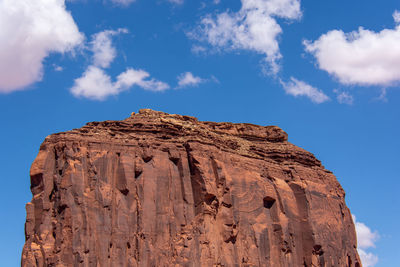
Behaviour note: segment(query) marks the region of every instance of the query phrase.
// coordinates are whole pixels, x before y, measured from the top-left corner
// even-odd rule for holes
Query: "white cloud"
[[[290,19],[299,19],[302,15],[300,8],[300,0],[241,0],[242,6],[238,12],[234,13],[227,11],[219,14],[215,16],[209,15],[202,19],[199,27],[194,31],[188,33],[188,37],[201,41],[205,41],[218,49],[243,50],[249,50],[264,55],[264,59],[269,67],[269,71],[275,74],[279,71],[279,66],[278,62],[281,57],[277,38],[283,32],[275,17]]]
[[[369,227],[368,227],[363,223],[357,221],[355,216],[353,214],[353,220],[355,223],[357,235],[358,247],[363,249],[367,249],[373,247],[375,247],[375,243],[379,237],[378,233],[374,232],[373,233]]]
[[[205,82],[205,80],[199,77],[195,76],[190,72],[186,72],[181,74],[178,76],[178,87],[182,87],[195,86],[199,85],[201,83]]]
[[[70,89],[72,94],[77,97],[85,97],[90,99],[99,100],[103,100],[107,97],[111,95],[115,95],[119,93],[119,88],[112,83],[110,77],[101,69],[94,66],[89,66],[88,68],[81,77],[75,80],[75,85]]]
[[[120,33],[127,33],[128,29],[120,29],[116,30],[106,30],[93,35],[92,38],[90,49],[93,53],[92,60],[93,64],[87,67],[87,68],[80,78],[75,79],[73,87],[70,90],[75,97],[84,97],[93,100],[105,100],[108,96],[117,95],[122,92],[127,90],[134,86],[138,86],[146,90],[153,91],[162,91],[169,89],[169,85],[163,82],[150,78],[150,74],[143,70],[137,70],[130,68],[118,75],[115,81],[103,70],[109,67],[114,60],[117,54],[116,49],[113,45],[112,41],[112,37]]]
[[[114,3],[122,6],[127,6],[136,1],[137,0],[110,0]]]
[[[396,11],[393,13],[393,18],[395,22],[395,23],[399,24],[400,22],[400,12],[398,10],[394,10]]]
[[[375,266],[378,261],[378,257],[372,253],[365,252],[364,250],[360,249],[358,249],[358,252],[361,259],[361,261],[364,267],[371,267]]]
[[[344,91],[340,91],[336,89],[335,88],[334,92],[337,96],[337,101],[342,104],[352,105],[354,101],[354,100],[353,96],[349,94],[350,93]]]
[[[108,96],[117,95],[122,92],[127,90],[136,85],[144,89],[154,91],[162,91],[169,88],[168,84],[152,79],[148,80],[149,75],[150,74],[142,70],[136,70],[129,68],[118,76],[115,82],[111,82],[111,77],[105,73],[102,69],[95,66],[89,66],[88,68],[80,78],[76,79],[74,85],[71,89],[72,94],[77,97],[83,97],[94,100],[105,100]]]
[[[54,52],[63,53],[71,51],[76,47],[83,43],[84,37],[79,31],[70,13],[66,10],[64,0],[0,0],[0,92],[5,93],[23,89],[33,83],[41,80],[43,75],[43,61],[50,53]]]
[[[388,101],[387,96],[387,90],[386,88],[382,88],[381,91],[380,95],[375,99],[381,101],[383,102],[387,102]]]
[[[138,84],[143,85],[144,80],[150,76],[149,73],[146,72],[142,70],[135,70],[130,68],[126,71],[120,74],[117,78],[116,86],[119,88],[128,88],[134,84]]]
[[[365,251],[370,248],[375,248],[375,243],[379,237],[378,233],[374,232],[372,232],[370,228],[365,225],[364,223],[358,222],[357,223],[356,216],[352,215],[356,230],[357,236],[357,238],[358,252],[364,267],[373,267],[378,261],[378,257],[372,253]]]
[[[148,80],[144,80],[137,84],[140,86],[140,87],[146,90],[157,92],[164,91],[170,88],[170,86],[166,83],[155,79],[152,79]]]
[[[120,33],[128,33],[128,29],[122,28],[116,31],[112,30],[106,30],[93,35],[91,43],[91,49],[94,54],[93,57],[93,65],[104,68],[108,68],[109,66],[116,56],[116,50],[112,43],[112,36],[116,35]]]
[[[131,4],[137,1],[135,0],[111,0],[109,1],[119,6],[123,7],[127,7]],[[81,1],[83,0],[66,0],[66,2],[76,2]],[[106,3],[106,0],[104,0],[103,3]]]
[[[345,33],[340,30],[333,30],[323,35],[317,40],[313,42],[309,41],[304,41],[305,49],[316,58],[319,68],[326,71],[338,79],[341,83],[349,85],[359,85],[370,86],[374,85],[385,86],[393,85],[400,82],[400,24],[393,29],[385,29],[379,32],[370,31],[360,27],[357,32]],[[393,16],[398,24],[400,20],[399,12],[396,11]]]
[[[152,91],[163,91],[169,89],[169,85],[163,82],[153,79],[148,79],[151,75],[145,71],[141,70],[135,70],[130,68],[125,72],[121,74],[117,77],[118,82],[116,83],[120,86],[125,87],[130,87],[137,84],[139,86],[144,89]]]
[[[176,4],[180,5],[184,3],[184,0],[168,0],[168,2],[175,4]]]
[[[304,82],[291,77],[289,82],[285,82],[281,81],[281,83],[284,89],[287,94],[292,95],[296,97],[301,96],[305,96],[309,98],[312,102],[319,104],[328,101],[330,98],[326,95],[320,90]]]
[[[199,54],[204,53],[208,50],[203,46],[199,45],[193,45],[191,49],[191,52],[195,54]]]
[[[65,69],[63,67],[55,64],[53,64],[54,70],[58,72],[61,72]]]

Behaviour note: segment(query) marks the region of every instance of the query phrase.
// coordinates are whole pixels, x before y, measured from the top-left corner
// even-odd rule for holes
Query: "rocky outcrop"
[[[39,153],[31,168],[31,190],[34,198],[27,204],[26,239],[22,257],[22,266],[291,266],[295,267],[304,266],[361,266],[356,249],[356,235],[350,212],[344,201],[344,192],[333,174],[324,168],[312,154],[288,142],[286,133],[277,127],[227,123],[201,122],[192,117],[168,114],[149,110],[142,110],[122,121],[92,122],[81,128],[47,137],[41,146]]]

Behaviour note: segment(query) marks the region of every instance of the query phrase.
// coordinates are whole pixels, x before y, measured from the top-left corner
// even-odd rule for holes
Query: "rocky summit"
[[[30,171],[33,199],[26,206],[27,215],[25,227],[26,239],[22,255],[22,266],[221,266],[290,266],[294,267],[331,266],[361,267],[357,252],[355,228],[344,199],[345,193],[333,174],[324,168],[314,155],[288,142],[287,134],[277,126],[260,126],[243,123],[202,122],[193,117],[169,114],[145,109],[121,121],[91,122],[81,128],[48,136],[43,143]]]

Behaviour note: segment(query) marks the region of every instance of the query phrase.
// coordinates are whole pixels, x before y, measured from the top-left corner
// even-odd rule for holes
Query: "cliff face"
[[[312,154],[288,142],[286,133],[276,126],[265,127],[248,124],[201,122],[192,117],[168,114],[149,110],[142,110],[123,121],[92,122],[79,129],[52,135],[46,138],[31,169],[31,188],[34,198],[27,204],[26,239],[22,257],[22,266],[289,266],[361,266],[356,250],[356,235],[350,212],[344,201],[344,192],[333,174],[324,168]]]

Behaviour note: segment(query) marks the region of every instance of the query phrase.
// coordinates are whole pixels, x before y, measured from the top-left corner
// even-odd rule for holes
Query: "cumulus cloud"
[[[304,41],[305,50],[310,53],[316,58],[319,68],[327,72],[338,79],[341,83],[349,85],[356,85],[371,86],[375,85],[384,86],[388,86],[396,84],[400,81],[400,25],[398,25],[393,29],[385,29],[379,32],[370,31],[361,27],[356,31],[345,33],[340,30],[333,30],[321,36],[315,41]],[[400,20],[400,14],[397,10],[393,15],[395,22],[399,24]]]
[[[357,221],[355,216],[353,214],[353,220],[355,223],[357,235],[358,247],[363,249],[367,249],[373,247],[375,247],[375,243],[379,237],[378,233],[374,232],[372,232],[370,228],[363,223]]]
[[[195,86],[199,85],[201,83],[205,82],[205,80],[199,77],[195,76],[190,72],[186,72],[181,74],[178,76],[178,87],[182,87]]]
[[[80,78],[76,79],[74,85],[71,89],[72,94],[77,97],[85,97],[91,99],[99,100],[103,100],[110,95],[115,95],[119,93],[119,89],[111,82],[111,78],[101,69],[97,67],[93,66],[89,66]]]
[[[358,252],[364,267],[371,267],[375,266],[378,261],[378,257],[372,253],[368,253],[361,249],[358,249]]]
[[[33,83],[41,80],[43,76],[43,60],[52,52],[64,53],[71,51],[76,47],[82,44],[84,37],[79,31],[77,26],[71,15],[66,9],[64,0],[1,0],[0,5],[0,92],[5,93],[23,89]]]
[[[134,86],[138,86],[146,90],[155,91],[163,91],[170,88],[168,84],[151,78],[149,73],[143,70],[130,68],[118,75],[113,82],[112,78],[103,70],[109,67],[117,55],[117,51],[112,42],[112,37],[121,33],[128,33],[127,29],[120,29],[116,30],[107,30],[94,34],[90,43],[90,49],[93,54],[92,59],[92,65],[89,65],[80,78],[75,79],[74,84],[70,90],[75,97],[82,97],[94,100],[104,100],[110,96],[117,95],[122,92],[127,90]]]
[[[308,97],[312,102],[319,104],[328,101],[330,98],[320,90],[304,82],[291,77],[289,82],[288,80],[288,82],[281,81],[281,85],[282,85],[286,93],[295,97],[302,96]]]
[[[71,93],[77,97],[83,97],[94,100],[105,100],[108,96],[117,95],[122,92],[129,89],[135,85],[139,86],[147,90],[156,91],[162,91],[169,88],[168,84],[152,79],[148,79],[150,74],[142,70],[137,70],[129,68],[118,76],[115,82],[111,82],[111,77],[105,73],[102,69],[95,66],[89,66],[88,68],[80,78],[76,79],[74,85],[71,89]]]
[[[344,104],[351,105],[353,104],[354,100],[353,96],[348,93],[349,92],[342,91],[335,89],[334,92],[337,96],[337,100],[340,104]]]
[[[232,12],[228,11],[215,15],[208,15],[201,20],[199,27],[195,30],[188,33],[188,37],[207,42],[212,46],[218,49],[239,50],[246,50],[255,52],[264,55],[264,59],[267,64],[269,72],[276,74],[279,70],[279,66],[278,62],[281,57],[278,40],[279,35],[282,33],[282,29],[275,19],[280,18],[293,20],[301,18],[302,14],[300,7],[300,0],[241,0],[242,6],[238,12]]]
[[[356,228],[357,238],[358,252],[364,267],[373,267],[378,261],[378,257],[372,253],[366,251],[367,249],[375,247],[375,243],[379,237],[378,233],[374,232],[372,232],[370,228],[363,223],[357,221],[355,216],[353,215],[352,215],[354,223]]]

